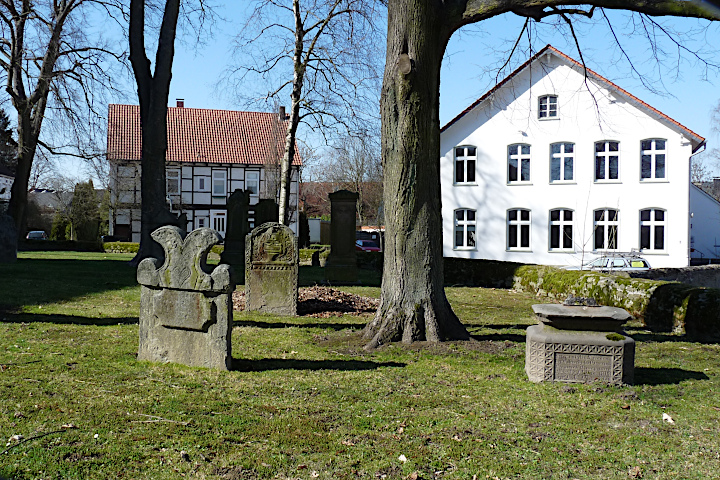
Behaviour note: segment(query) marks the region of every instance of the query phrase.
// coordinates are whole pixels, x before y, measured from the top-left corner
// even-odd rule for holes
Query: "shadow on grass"
[[[338,331],[346,329],[360,330],[365,327],[366,322],[362,323],[315,323],[311,322],[305,323],[277,322],[268,322],[249,320],[234,320],[233,325],[236,326],[241,326],[263,328],[269,329],[295,327],[302,328],[311,328],[330,329]]]
[[[113,317],[99,318],[64,315],[42,314],[18,313],[4,312],[0,309],[0,322],[5,323],[45,323],[64,324],[104,326],[126,324],[138,324],[138,317],[123,317],[117,318]]]
[[[480,341],[509,341],[517,343],[525,343],[525,334],[519,334],[505,333],[503,334],[485,334],[481,335],[473,334],[470,335],[473,340]]]
[[[395,362],[384,362],[380,363],[368,361],[350,360],[306,360],[284,359],[269,359],[249,360],[233,358],[232,365],[232,370],[246,372],[250,371],[295,370],[315,371],[322,370],[353,371],[372,370],[384,367],[405,367],[407,364]]]
[[[678,384],[683,381],[690,380],[710,380],[706,373],[676,368],[655,368],[637,367],[634,371],[635,380],[634,385],[648,385],[652,386],[674,384]]]

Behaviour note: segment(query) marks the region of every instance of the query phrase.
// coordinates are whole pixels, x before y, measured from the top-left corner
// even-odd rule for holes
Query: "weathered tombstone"
[[[325,268],[325,277],[328,282],[354,283],[358,282],[357,261],[355,245],[356,227],[356,204],[358,197],[358,193],[345,190],[340,190],[329,194],[331,205],[331,250]]]
[[[572,297],[564,305],[554,304],[532,305],[540,324],[527,328],[526,343],[526,373],[532,382],[553,381],[576,383],[584,383],[599,381],[614,384],[632,384],[634,375],[634,363],[635,341],[621,331],[621,325],[631,318],[628,312],[620,308],[597,305],[593,299],[576,299]]]
[[[231,366],[232,293],[234,286],[231,281],[230,265],[218,265],[211,273],[206,263],[208,251],[223,239],[217,232],[206,228],[195,230],[185,237],[185,233],[175,226],[164,226],[152,232],[152,238],[162,246],[165,252],[165,261],[161,266],[155,258],[146,258],[138,266],[137,279],[141,286],[140,322],[138,359],[160,362],[170,362],[188,365],[228,370]]]
[[[268,222],[277,223],[279,218],[279,212],[278,205],[273,199],[261,199],[257,204],[251,207],[254,211],[254,228]]]
[[[227,225],[224,244],[224,248],[221,258],[221,263],[232,265],[233,283],[237,285],[245,283],[244,275],[245,269],[244,261],[245,257],[245,237],[250,232],[249,223],[249,214],[250,192],[245,190],[237,189],[229,196],[227,203]]]
[[[17,232],[15,228],[14,222],[11,216],[4,214],[0,214],[0,263],[15,263],[17,260]]]
[[[266,223],[257,227],[247,236],[246,245],[245,274],[246,310],[285,315],[297,315],[298,277],[298,259],[297,240],[290,228],[278,223]]]

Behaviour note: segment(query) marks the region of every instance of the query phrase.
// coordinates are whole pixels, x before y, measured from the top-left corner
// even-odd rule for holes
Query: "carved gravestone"
[[[356,204],[358,197],[358,193],[344,190],[329,194],[331,205],[331,250],[325,268],[325,278],[330,283],[356,283],[358,279],[356,251],[355,247],[356,235]]]
[[[162,246],[165,252],[165,261],[161,266],[155,258],[146,258],[138,266],[137,279],[141,286],[140,322],[138,359],[159,362],[169,362],[227,370],[231,368],[232,292],[235,288],[231,281],[230,265],[220,265],[211,271],[206,263],[208,251],[223,240],[215,230],[204,228],[196,230],[187,235],[177,227],[165,226],[152,232],[152,238]]]
[[[246,242],[246,270],[245,274],[246,310],[285,315],[297,315],[298,277],[298,259],[297,240],[290,228],[278,223],[265,223],[254,229],[248,236]]]
[[[17,232],[15,228],[13,217],[4,214],[0,214],[0,263],[15,263],[17,259]]]
[[[237,189],[229,196],[227,203],[227,225],[224,244],[224,248],[221,258],[221,263],[232,265],[233,283],[237,285],[244,284],[245,237],[250,232],[249,215],[250,192],[245,190]]]

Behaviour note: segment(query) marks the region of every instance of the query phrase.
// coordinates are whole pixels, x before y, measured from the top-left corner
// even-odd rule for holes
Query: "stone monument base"
[[[325,279],[328,283],[333,284],[337,283],[350,284],[359,283],[358,272],[356,263],[346,263],[348,264],[333,263],[329,259],[325,266]]]
[[[587,383],[597,381],[613,384],[632,384],[634,375],[635,340],[621,333],[613,332],[562,330],[543,324],[528,327],[526,338],[526,373],[532,382],[553,381],[576,383]]]

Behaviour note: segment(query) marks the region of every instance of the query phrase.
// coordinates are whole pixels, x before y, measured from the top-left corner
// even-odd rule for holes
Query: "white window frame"
[[[640,176],[640,180],[644,182],[659,181],[668,181],[667,166],[667,140],[660,138],[649,138],[641,140]],[[649,176],[644,176],[645,172],[643,167],[646,160],[650,165]],[[659,177],[657,172],[658,168],[658,162],[662,156],[662,175],[664,176]],[[662,142],[664,148],[660,149],[657,148],[657,142]],[[650,142],[649,149],[644,148],[644,142]]]
[[[210,177],[206,176],[195,176],[195,190],[198,192],[210,192],[210,183],[211,185]]]
[[[575,144],[571,142],[557,142],[550,145],[550,183],[556,184],[565,183],[575,183],[575,178],[574,176],[575,170],[574,166],[575,162]],[[555,162],[559,163],[559,179],[553,179],[553,163]],[[569,159],[571,163],[569,179],[565,178],[567,175],[566,161]],[[553,148],[559,145],[559,151],[554,153]],[[570,152],[567,152],[568,146],[570,146]]]
[[[613,208],[601,208],[593,211],[593,251],[607,250],[612,251],[618,250],[619,238],[619,209]],[[603,239],[602,246],[598,246],[597,241],[598,228],[603,228],[602,233]],[[614,230],[614,241],[615,245],[613,247],[610,235]],[[610,211],[615,213],[614,219],[610,219],[611,214]],[[598,213],[602,212],[602,218],[598,219]]]
[[[506,251],[531,251],[532,245],[532,231],[531,227],[532,223],[532,214],[531,210],[523,208],[513,208],[506,211]],[[522,245],[523,234],[523,229],[527,229],[527,245]],[[515,241],[516,245],[511,245],[511,231],[515,231]],[[511,220],[511,212],[515,212],[515,218]],[[525,211],[527,214],[527,219],[522,218]]]
[[[221,170],[212,170],[211,185],[211,195],[215,197],[223,197],[227,196],[227,170]],[[221,185],[222,189],[219,188]]]
[[[205,217],[197,217],[196,216],[195,221],[196,228],[207,228],[206,222],[207,218]]]
[[[667,210],[659,208],[647,208],[639,211],[639,244],[641,252],[652,253],[663,253],[666,249],[668,228],[667,227]],[[648,229],[648,247],[643,248],[643,229]],[[656,245],[658,229],[661,229],[662,235],[662,245],[659,249]],[[649,220],[643,220],[643,212],[649,212]],[[662,219],[658,220],[657,215],[658,211],[662,213]]]
[[[181,184],[180,169],[168,169],[166,172],[166,193],[169,195],[179,195],[181,190]],[[171,187],[173,180],[176,187],[174,190]]]
[[[610,183],[615,183],[620,182],[620,152],[619,141],[611,140],[602,140],[594,143],[595,154],[594,161],[594,181],[597,183],[601,183],[605,182]],[[611,170],[610,165],[612,160],[612,156],[616,158],[617,168],[616,166],[617,178],[610,178]],[[603,178],[599,178],[598,173],[599,170],[598,163],[601,159],[604,163],[603,172]],[[617,150],[610,150],[611,144],[616,144]],[[603,151],[598,151],[598,145],[603,145]]]
[[[543,95],[538,97],[538,119],[543,120],[557,119],[559,117],[558,110],[558,95]]]
[[[574,222],[574,211],[566,208],[558,208],[549,210],[548,247],[549,252],[575,252],[574,237],[575,233]],[[553,247],[553,230],[557,229],[558,247]],[[570,228],[569,242],[570,246],[566,246],[568,237],[566,236],[567,228]],[[558,212],[558,220],[553,219],[553,212]],[[569,213],[569,218],[567,218]]]
[[[512,144],[507,146],[507,184],[530,184],[531,180],[531,145],[523,143]],[[513,162],[514,164],[516,178],[513,181],[511,173],[511,169]],[[527,165],[527,178],[523,179],[523,165]],[[527,147],[527,153],[523,152],[524,147]],[[511,152],[515,149],[515,153]]]
[[[256,178],[256,189],[255,193],[250,192],[250,197],[259,198],[260,190],[260,170],[249,170],[245,172],[245,190],[247,191],[251,190],[249,189],[250,177],[252,176]]]
[[[453,239],[453,246],[454,250],[477,250],[477,210],[466,208],[455,209],[453,216],[454,220]],[[462,233],[462,244],[458,246],[458,233]]]
[[[477,185],[477,147],[470,145],[465,145],[463,146],[458,146],[454,148],[454,185]],[[461,179],[457,178],[459,174],[463,175]]]

